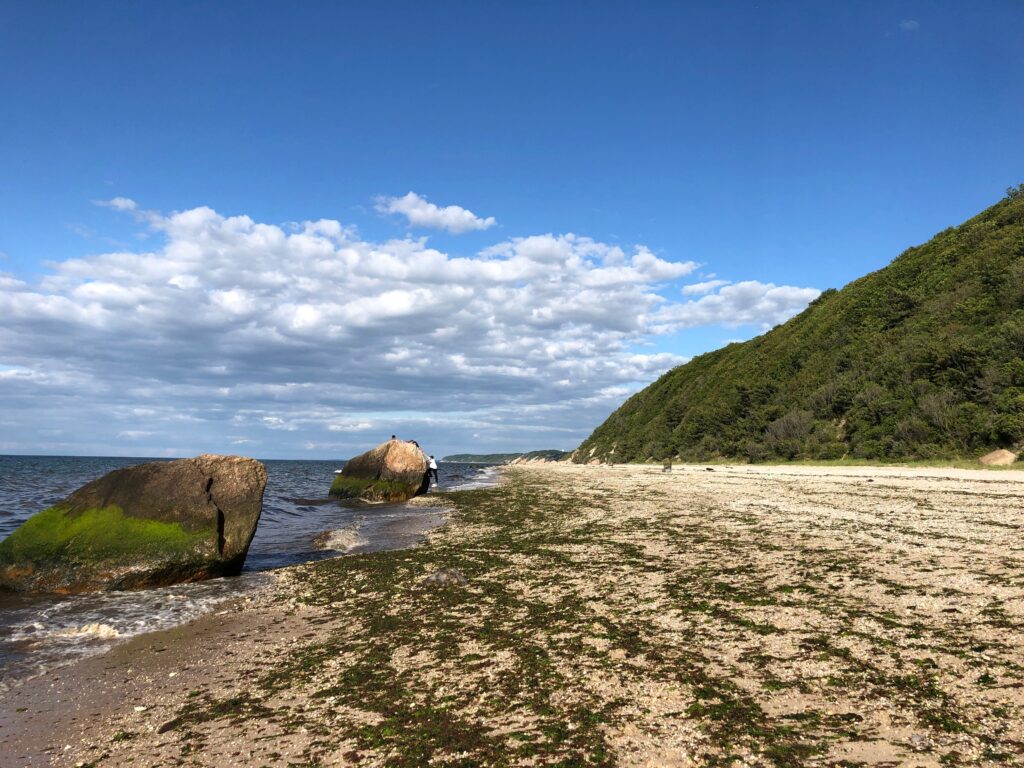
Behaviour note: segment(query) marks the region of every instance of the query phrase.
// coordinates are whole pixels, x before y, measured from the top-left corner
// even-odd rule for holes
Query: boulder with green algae
[[[341,498],[358,498],[368,501],[378,502],[387,501],[392,502],[403,501],[425,492],[429,486],[426,457],[420,448],[406,441],[392,439],[348,461],[340,474],[336,476],[329,492],[331,496]]]
[[[262,463],[243,457],[204,455],[195,458],[143,464],[116,470],[80,488],[63,501],[33,516],[0,544],[0,588],[22,592],[72,593],[109,589],[138,589],[240,573],[260,516],[267,475]]]

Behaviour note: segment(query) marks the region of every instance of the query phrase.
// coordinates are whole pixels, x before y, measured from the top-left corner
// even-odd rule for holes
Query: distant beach
[[[502,469],[508,482],[493,488],[424,497],[414,503],[449,517],[420,547],[356,555],[279,569],[268,586],[185,625],[146,635],[10,691],[1,723],[3,764],[131,765],[324,764],[394,765],[519,763],[635,766],[907,764],[995,763],[1021,753],[1024,587],[1020,579],[1024,472],[861,467],[685,466],[668,473],[651,466],[532,465]],[[443,570],[462,578],[444,583],[429,577]]]

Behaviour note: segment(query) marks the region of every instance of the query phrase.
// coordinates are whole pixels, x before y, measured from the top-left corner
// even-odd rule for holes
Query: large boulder
[[[69,593],[109,589],[132,589],[165,585],[240,573],[260,516],[267,477],[263,464],[252,459],[230,456],[203,455],[196,458],[143,464],[116,470],[80,488],[62,502],[33,516],[0,544],[0,588],[17,591]]]
[[[358,498],[368,501],[404,501],[426,491],[429,486],[426,457],[420,448],[410,442],[392,439],[365,453],[348,460],[340,474],[336,476],[329,492],[331,496],[341,498]]]
[[[979,459],[983,465],[990,466],[1007,466],[1013,464],[1018,458],[1016,454],[1010,451],[1004,449],[1000,449],[987,454]]]

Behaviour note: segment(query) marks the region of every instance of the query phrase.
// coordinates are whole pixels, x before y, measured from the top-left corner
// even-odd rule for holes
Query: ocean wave
[[[77,627],[71,627],[58,631],[56,635],[62,637],[90,637],[102,639],[111,639],[119,637],[121,633],[113,627],[108,624],[99,622],[93,622]]]
[[[491,487],[497,484],[499,477],[499,469],[494,467],[479,470],[472,478],[465,482],[455,483],[447,488],[454,491],[486,488]]]

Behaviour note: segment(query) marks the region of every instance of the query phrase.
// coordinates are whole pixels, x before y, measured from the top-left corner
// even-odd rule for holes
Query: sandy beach
[[[27,682],[8,693],[0,718],[0,765],[355,765],[892,766],[1015,765],[1024,757],[1024,471],[778,466],[682,466],[669,473],[647,466],[556,465],[507,467],[502,486],[426,498],[447,507],[449,522],[417,548],[353,556],[284,569],[264,592],[173,630],[144,635],[105,654]],[[445,568],[457,571],[451,579],[427,579]]]

